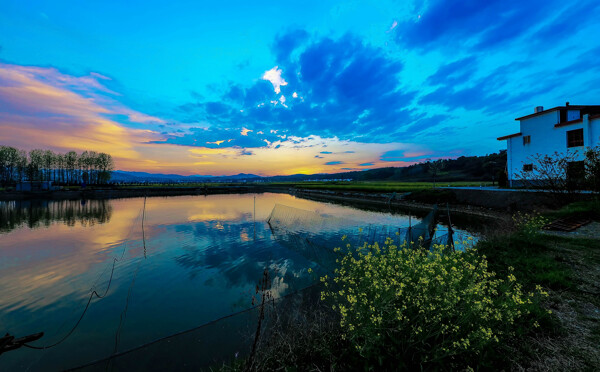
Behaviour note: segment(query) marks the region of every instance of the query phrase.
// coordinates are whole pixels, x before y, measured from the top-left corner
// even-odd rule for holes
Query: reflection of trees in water
[[[69,226],[73,226],[78,223],[85,227],[94,225],[97,223],[104,223],[110,220],[112,213],[112,207],[109,200],[62,200],[58,201],[40,200],[24,200],[22,201],[16,201],[0,202],[0,231],[6,232],[17,228],[25,224],[30,228],[34,228],[42,226],[48,226],[54,222],[62,222]]]

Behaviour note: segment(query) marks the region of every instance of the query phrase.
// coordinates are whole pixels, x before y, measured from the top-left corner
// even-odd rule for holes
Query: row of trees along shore
[[[79,154],[73,150],[63,154],[47,150],[35,149],[28,152],[9,146],[0,146],[0,183],[4,186],[14,185],[18,182],[27,181],[52,181],[58,184],[68,185],[79,184],[83,182],[91,184],[105,184],[109,182],[111,177],[111,172],[114,168],[114,163],[111,155],[92,151],[85,151]]]

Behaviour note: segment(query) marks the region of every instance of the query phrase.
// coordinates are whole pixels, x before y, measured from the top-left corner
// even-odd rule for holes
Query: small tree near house
[[[585,177],[589,188],[594,191],[600,192],[600,145],[595,147],[587,148],[585,152],[585,159],[584,163],[585,171]]]
[[[550,155],[544,155],[538,154],[528,157],[528,164],[524,164],[521,172],[516,173],[515,178],[519,183],[528,188],[541,189],[547,190],[555,194],[566,195],[571,194],[580,190],[588,189],[600,191],[600,145],[593,148],[588,148],[584,151],[585,156],[583,160],[579,160],[576,154],[571,152],[563,153],[556,152]]]

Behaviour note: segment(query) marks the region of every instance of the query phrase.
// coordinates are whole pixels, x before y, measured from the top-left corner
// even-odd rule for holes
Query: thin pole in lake
[[[147,196],[144,196],[144,202],[142,214],[142,219],[141,224],[142,230],[143,246],[144,256],[145,260],[147,258],[146,249],[145,231],[144,226],[145,215],[146,203]]]

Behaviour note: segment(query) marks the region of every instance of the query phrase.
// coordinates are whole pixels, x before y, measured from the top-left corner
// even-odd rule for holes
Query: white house
[[[516,186],[519,179],[517,175],[532,171],[533,163],[531,158],[537,154],[544,155],[551,155],[557,152],[565,154],[572,153],[575,161],[569,164],[575,169],[583,168],[583,148],[600,145],[600,105],[570,105],[568,101],[565,106],[560,106],[545,110],[540,106],[536,107],[533,114],[514,119],[520,122],[520,132],[497,138],[507,141],[507,165],[508,177],[510,186]]]

